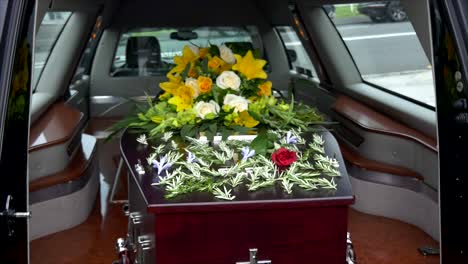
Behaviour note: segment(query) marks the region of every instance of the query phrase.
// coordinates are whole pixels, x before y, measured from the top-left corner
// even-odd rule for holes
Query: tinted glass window
[[[315,69],[309,57],[297,34],[291,26],[278,26],[277,29],[283,42],[290,64],[290,68],[294,71],[300,74],[303,74],[309,77],[317,77]]]
[[[399,1],[380,1],[356,4],[335,5],[335,16],[333,20],[337,28],[355,61],[364,81],[376,85],[394,93],[430,106],[435,106],[435,94],[431,64],[420,42],[404,8]]]
[[[2,39],[3,26],[5,18],[6,11],[7,5],[7,0],[0,0],[0,44]]]
[[[36,33],[35,48],[34,62],[33,81],[33,87],[35,87],[42,73],[43,68],[47,61],[52,50],[64,27],[68,20],[71,15],[71,12],[47,12],[44,17],[42,21],[37,34]]]
[[[206,47],[210,44],[217,44],[236,43],[236,45],[246,45],[253,49],[261,49],[253,40],[253,35],[258,34],[254,28],[234,27],[201,27],[192,29],[184,28],[145,28],[132,30],[121,35],[115,55],[111,75],[115,77],[132,76],[154,76],[165,75],[173,66],[173,60],[174,56],[182,54],[182,50],[184,46],[189,44]]]
[[[97,19],[93,29],[91,33],[86,46],[81,57],[77,68],[76,69],[74,76],[72,80],[72,83],[80,79],[85,75],[89,75],[90,73],[92,62],[98,42],[102,33],[102,18],[100,15]]]

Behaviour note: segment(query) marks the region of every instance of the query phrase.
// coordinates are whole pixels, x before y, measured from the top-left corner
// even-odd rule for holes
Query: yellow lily
[[[185,46],[182,52],[182,56],[175,56],[174,59],[174,63],[177,65],[169,72],[172,73],[179,73],[183,72],[187,65],[187,64],[191,63],[197,59],[198,58],[192,51],[189,46]]]
[[[259,121],[258,121],[251,116],[248,112],[249,111],[243,111],[239,113],[239,117],[235,119],[235,122],[239,125],[249,128],[252,128],[258,125],[259,123]]]
[[[260,79],[265,79],[267,78],[267,74],[263,70],[263,68],[267,62],[265,60],[257,59],[254,58],[252,52],[249,50],[245,56],[243,57],[239,55],[235,54],[236,62],[237,63],[232,66],[232,69],[237,71],[243,74],[247,79],[248,80],[259,78]]]
[[[169,82],[164,82],[159,84],[160,88],[166,92],[167,93],[175,95],[176,91],[180,85],[179,83]]]
[[[165,92],[158,97],[159,99],[159,100],[163,101],[168,100],[171,96],[172,98],[172,94],[168,92]]]
[[[192,88],[184,85],[179,85],[179,87],[175,90],[174,91],[174,97],[170,98],[168,101],[168,103],[176,106],[176,111],[179,112],[188,109],[192,107],[193,99],[193,94],[194,92]]]
[[[169,73],[165,76],[167,77],[169,81],[168,82],[164,82],[159,84],[160,88],[166,92],[167,93],[171,94],[175,94],[177,90],[181,83],[181,78],[178,74],[174,75],[171,73]]]

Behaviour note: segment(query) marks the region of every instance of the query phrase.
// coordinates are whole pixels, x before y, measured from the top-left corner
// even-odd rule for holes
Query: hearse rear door
[[[468,2],[461,0],[438,0],[432,2],[432,29],[434,57],[437,105],[439,147],[440,201],[441,223],[441,263],[468,263],[468,244],[466,238],[468,234],[467,215],[459,213],[467,206],[466,198],[468,194],[468,183],[466,179],[467,171],[466,163],[468,156],[468,92],[467,88],[468,72]]]
[[[0,179],[0,264],[15,263],[29,263],[29,255],[28,220],[30,216],[28,205],[28,179],[27,175],[30,91],[32,72],[31,73],[32,57],[34,15],[35,1],[31,0],[0,0]]]

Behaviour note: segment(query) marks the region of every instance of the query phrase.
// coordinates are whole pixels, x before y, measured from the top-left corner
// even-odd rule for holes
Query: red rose
[[[297,160],[297,157],[296,152],[288,150],[289,149],[284,148],[280,148],[272,154],[272,159],[275,164],[281,169],[285,169],[286,168]]]

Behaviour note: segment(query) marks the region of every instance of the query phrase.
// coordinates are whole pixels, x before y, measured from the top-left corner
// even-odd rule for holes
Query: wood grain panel
[[[66,106],[64,102],[57,102],[50,107],[31,128],[30,133],[30,143],[29,152],[34,151],[54,145],[66,142],[71,138],[72,138],[80,123],[83,114],[76,109]]]
[[[416,130],[401,124],[386,116],[347,96],[339,96],[332,107],[333,110],[340,115],[365,129],[373,132],[395,136],[412,140],[422,145],[435,152],[438,152],[437,142],[436,140]]]
[[[187,263],[198,264],[206,263],[215,264],[235,263],[249,260],[249,248],[258,248],[258,260],[270,260],[276,264],[310,263],[323,264],[339,264],[344,263],[346,248],[347,214],[348,210],[346,206],[340,207],[317,207],[300,209],[244,211],[195,214],[180,214],[160,215],[156,216],[156,263],[187,264]]]
[[[382,162],[369,159],[363,156],[349,147],[344,143],[339,141],[340,148],[343,156],[345,160],[357,167],[371,171],[386,173],[395,175],[415,178],[421,181],[424,180],[423,176],[409,169],[402,167],[384,163]]]
[[[43,263],[46,255],[48,264],[82,264],[85,257],[87,263],[112,263],[117,257],[113,246],[117,237],[123,236],[127,232],[128,218],[124,216],[120,205],[106,204],[101,205],[99,201],[106,201],[106,196],[96,199],[96,205],[91,215],[84,223],[73,228],[31,241],[31,263]],[[397,220],[365,214],[350,209],[348,215],[348,229],[351,233],[351,237],[359,264],[440,264],[438,256],[425,257],[418,253],[417,248],[423,245],[438,247],[438,243],[417,227]],[[307,260],[302,260],[302,263],[314,262],[314,258]],[[239,253],[247,260],[247,254],[243,251]],[[266,256],[265,251],[260,251]],[[102,195],[108,195],[105,191]],[[105,181],[100,184],[107,184]]]

